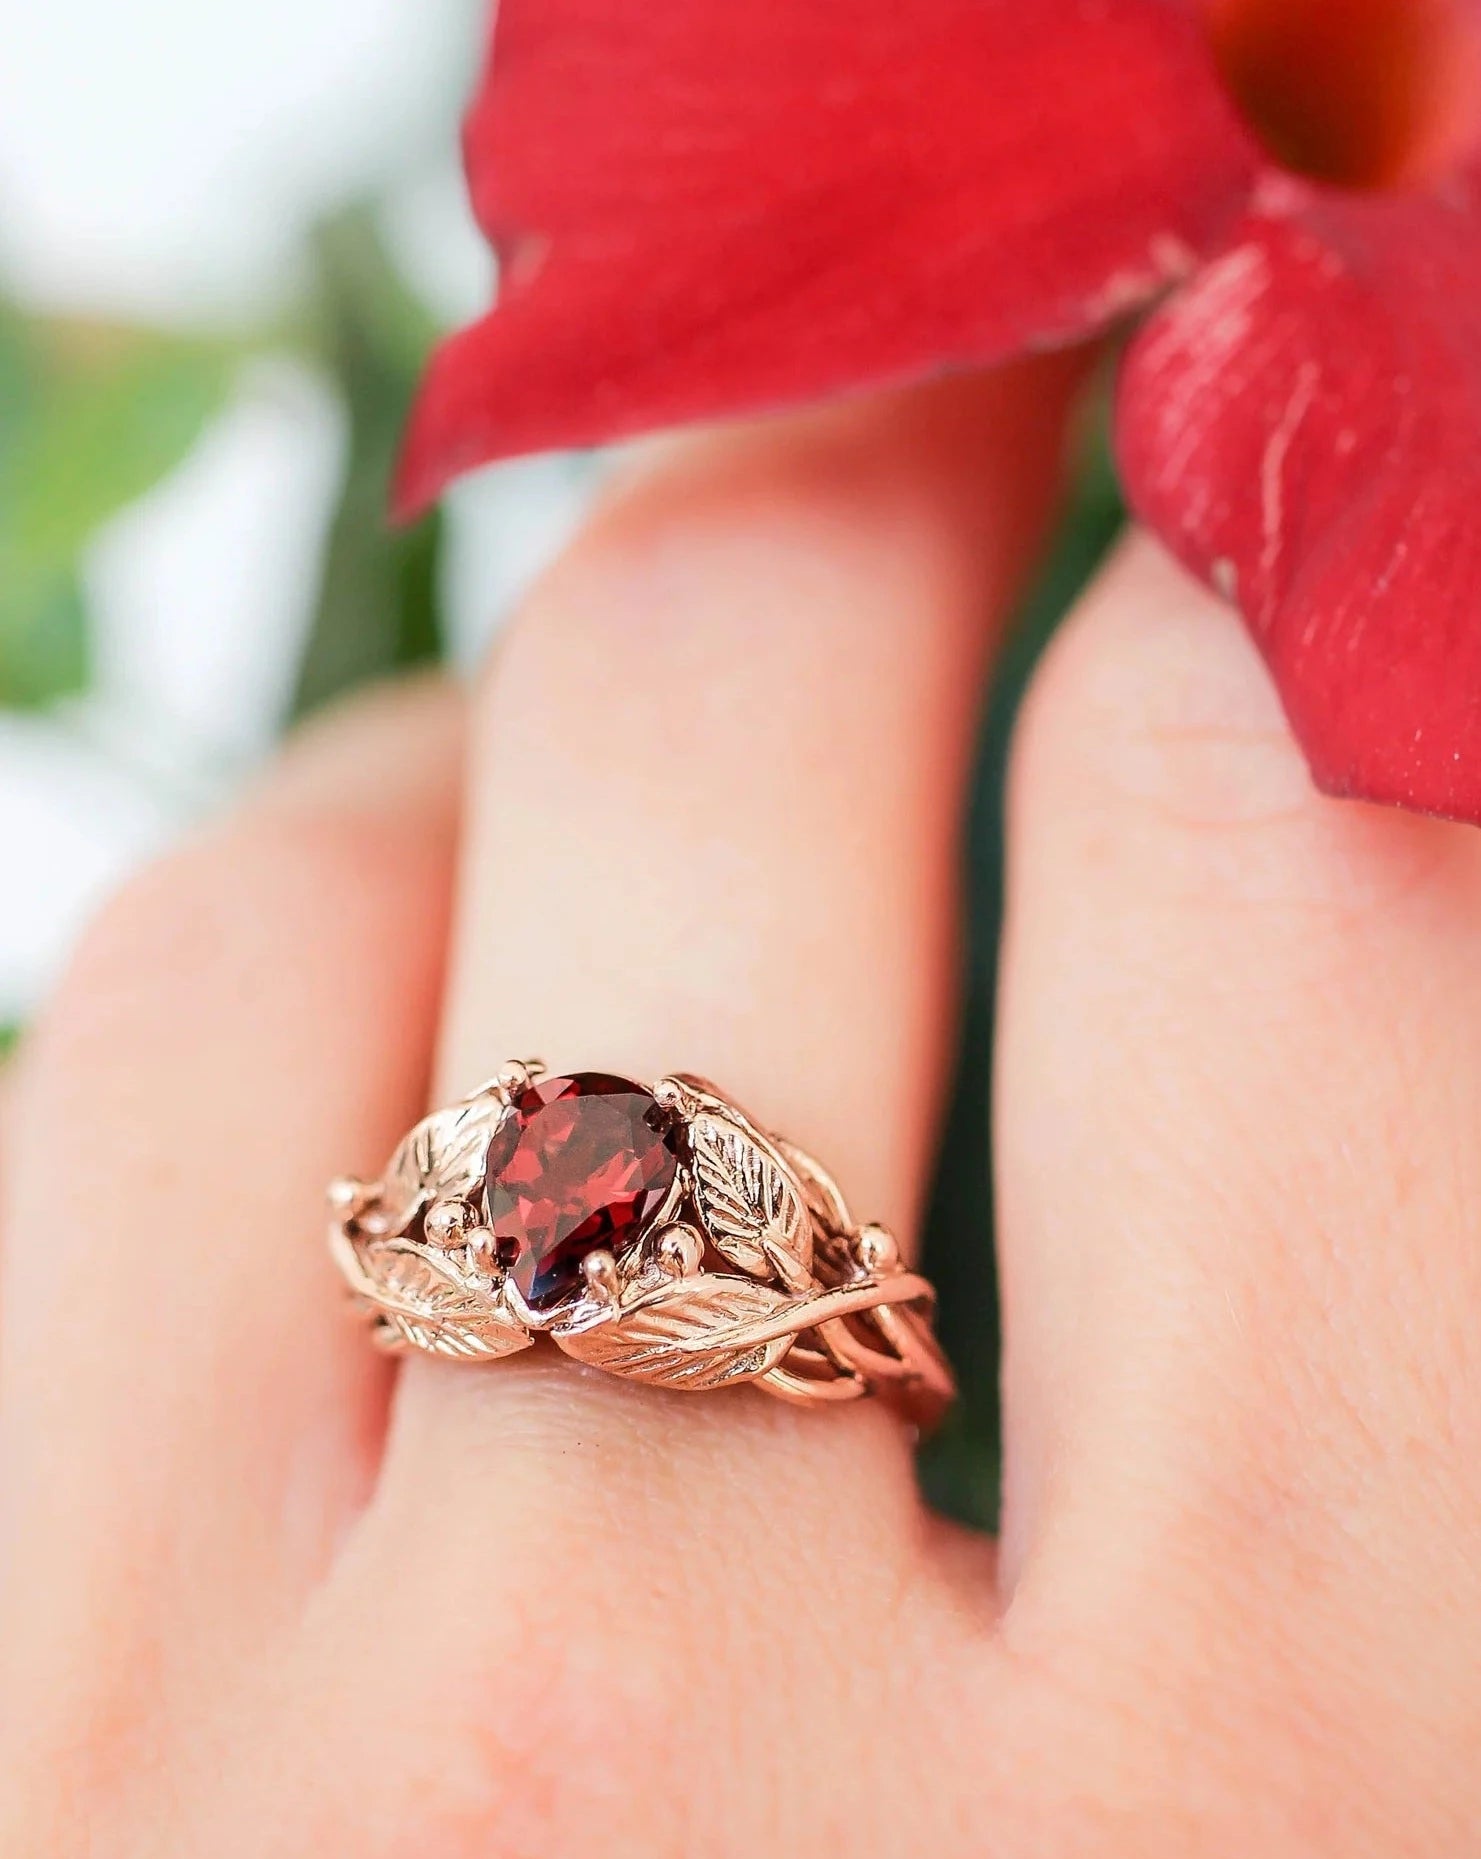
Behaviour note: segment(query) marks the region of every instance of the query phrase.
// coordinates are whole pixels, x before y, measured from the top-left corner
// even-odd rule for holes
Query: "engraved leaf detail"
[[[487,1147],[502,1108],[493,1099],[484,1099],[435,1112],[417,1124],[399,1145],[386,1169],[379,1212],[391,1231],[402,1230],[420,1208],[436,1200],[470,1198],[482,1183]]]
[[[759,1341],[751,1333],[794,1306],[795,1300],[772,1288],[746,1279],[707,1274],[681,1281],[613,1320],[583,1330],[554,1334],[561,1348],[576,1359],[632,1379],[692,1391],[708,1390],[764,1374],[785,1355],[793,1340],[791,1333]]]
[[[806,1274],[811,1264],[811,1226],[803,1200],[789,1170],[774,1151],[734,1121],[702,1111],[689,1121],[688,1137],[695,1201],[717,1251],[741,1270],[761,1276],[779,1268],[785,1278]]]
[[[435,1353],[466,1359],[493,1360],[528,1346],[531,1339],[517,1321],[500,1306],[483,1286],[468,1282],[450,1258],[405,1240],[391,1239],[355,1247],[356,1289],[373,1300],[377,1315],[408,1342]]]
[[[833,1278],[849,1275],[855,1266],[849,1238],[853,1223],[846,1203],[833,1177],[807,1152],[789,1141],[778,1138],[775,1144],[798,1181],[813,1225],[814,1268]]]

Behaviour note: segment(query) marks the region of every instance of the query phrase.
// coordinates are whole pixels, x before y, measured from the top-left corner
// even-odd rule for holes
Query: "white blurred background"
[[[550,459],[486,471],[454,492],[434,533],[389,540],[379,515],[385,470],[418,361],[434,332],[487,306],[493,265],[467,214],[456,159],[458,119],[481,62],[486,0],[0,0],[0,730],[0,1029],[24,1023],[100,893],[224,794],[298,711],[345,683],[428,649],[424,605],[443,651],[465,663],[580,511],[590,472],[580,460]]]

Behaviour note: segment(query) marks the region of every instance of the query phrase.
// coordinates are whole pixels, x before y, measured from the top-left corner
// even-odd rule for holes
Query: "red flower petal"
[[[1319,785],[1329,790],[1481,822],[1481,164],[1422,193],[1348,198],[1289,181],[1270,180],[1226,253],[1146,325],[1128,357],[1121,390],[1118,440],[1123,478],[1135,508],[1192,567],[1238,600],[1267,659]]]
[[[1153,294],[1221,236],[1247,195],[1257,156],[1221,87],[1187,0],[542,0],[502,0],[491,73],[469,119],[465,144],[475,207],[504,261],[498,312],[450,340],[435,357],[409,430],[396,501],[405,512],[426,504],[455,473],[498,455],[601,441],[645,428],[796,400],[1081,335]]]

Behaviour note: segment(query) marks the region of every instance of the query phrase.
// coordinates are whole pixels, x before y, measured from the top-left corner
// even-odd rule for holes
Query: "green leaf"
[[[367,680],[438,657],[440,646],[435,573],[442,526],[436,512],[409,530],[393,530],[387,519],[388,488],[408,404],[436,328],[406,289],[383,252],[369,212],[358,208],[325,225],[317,240],[321,352],[347,407],[350,430],[346,475],[330,532],[317,606],[299,680],[296,707],[300,714]]]
[[[0,585],[0,702],[11,707],[37,707],[86,687],[88,671],[87,621],[81,587],[70,569],[60,569],[49,578],[38,576],[23,591]]]
[[[4,472],[9,453],[30,415],[34,403],[37,360],[28,322],[11,303],[0,296],[0,475]]]
[[[225,396],[236,354],[233,346],[117,326],[28,320],[10,305],[0,305],[0,702],[37,704],[78,689],[86,674],[85,626],[77,585],[78,556],[100,525],[151,487],[183,458]]]
[[[19,1026],[11,1024],[0,1024],[0,1060],[4,1059],[16,1046],[20,1038],[21,1030]]]
[[[31,414],[7,460],[3,523],[9,546],[48,563],[77,550],[103,520],[147,490],[185,455],[225,396],[231,357],[223,348],[150,333],[109,329],[86,331],[55,339]]]

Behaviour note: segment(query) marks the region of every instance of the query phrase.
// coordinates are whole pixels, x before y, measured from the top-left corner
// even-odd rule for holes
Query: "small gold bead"
[[[703,1259],[704,1243],[702,1236],[691,1226],[680,1223],[666,1228],[657,1240],[656,1250],[660,1265],[674,1277],[692,1276],[699,1271]]]
[[[610,1251],[599,1249],[587,1255],[582,1262],[582,1270],[587,1290],[599,1300],[615,1300],[619,1294],[620,1282],[615,1259]]]
[[[334,1179],[330,1184],[328,1191],[329,1204],[333,1212],[344,1217],[352,1217],[363,1209],[371,1198],[372,1190],[369,1184],[353,1176],[342,1176]]]
[[[476,1270],[486,1277],[492,1278],[497,1277],[501,1269],[495,1235],[487,1228],[474,1226],[462,1236],[470,1261]]]
[[[426,1235],[430,1243],[443,1249],[451,1249],[461,1244],[465,1235],[473,1223],[473,1213],[465,1201],[449,1200],[435,1203],[426,1213],[424,1224]]]
[[[868,1224],[859,1229],[856,1240],[856,1248],[860,1261],[869,1273],[887,1272],[898,1267],[900,1262],[898,1243],[890,1230],[875,1224]]]

